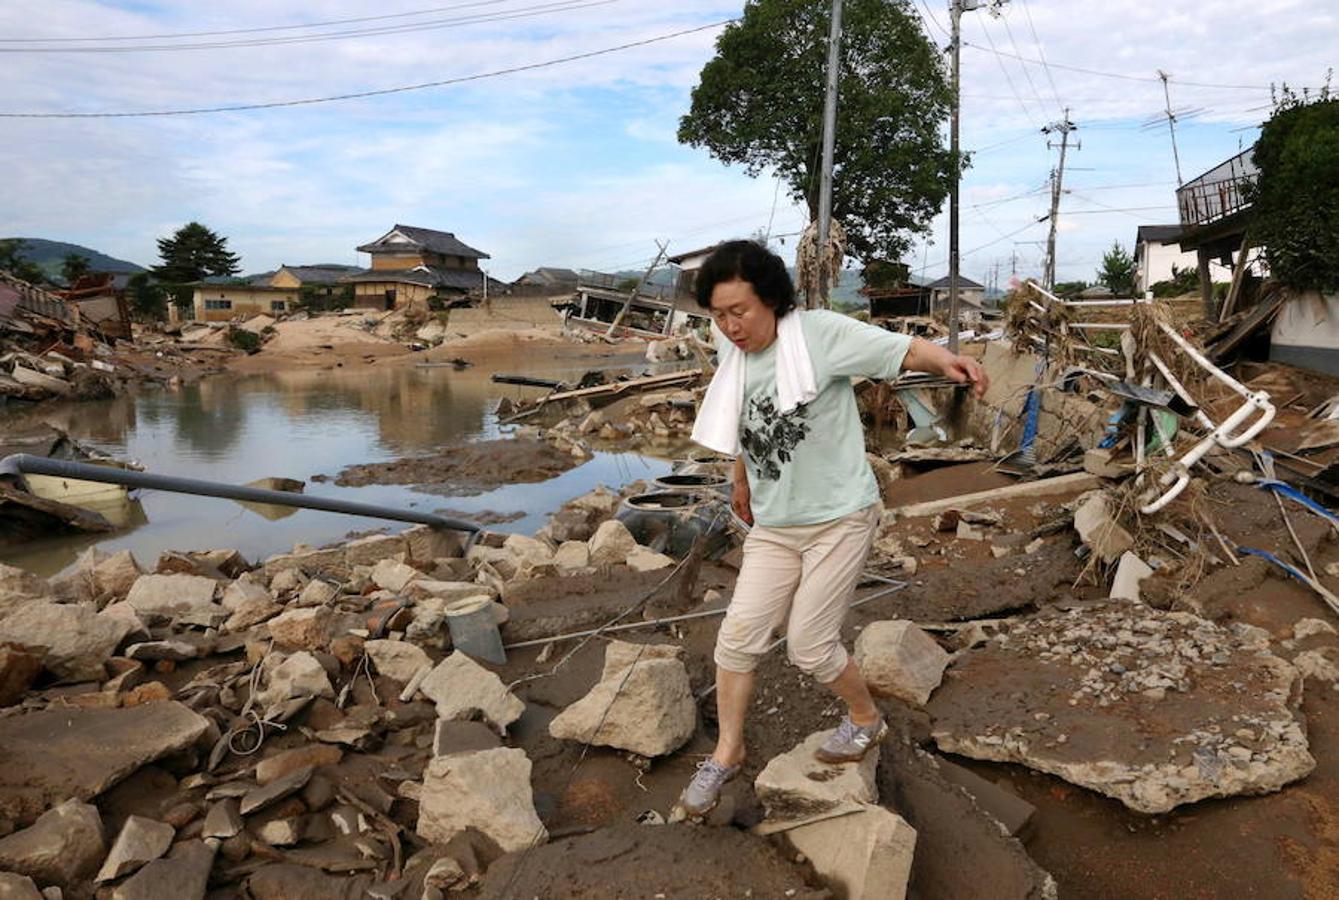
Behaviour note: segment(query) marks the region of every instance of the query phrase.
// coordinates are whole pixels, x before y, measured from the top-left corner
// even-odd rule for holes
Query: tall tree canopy
[[[1103,257],[1102,267],[1097,274],[1098,282],[1119,296],[1131,296],[1135,288],[1136,267],[1133,257],[1117,240]]]
[[[46,276],[40,267],[33,263],[24,256],[24,250],[27,244],[21,239],[14,238],[0,240],[0,271],[7,271],[15,277],[33,284],[38,284],[46,281]]]
[[[65,255],[62,260],[61,267],[61,274],[68,285],[73,286],[77,280],[90,272],[90,261],[88,257],[73,252]]]
[[[1339,102],[1327,83],[1318,96],[1298,95],[1286,87],[1272,117],[1262,128],[1261,136],[1254,149],[1254,161],[1261,172],[1258,181],[1246,190],[1252,203],[1251,237],[1254,244],[1264,247],[1272,276],[1297,289],[1339,290],[1339,177]]]
[[[157,243],[162,262],[153,269],[154,275],[162,281],[171,284],[180,284],[197,281],[209,276],[226,276],[235,274],[240,270],[239,257],[227,250],[227,240],[198,222],[190,222],[175,232],[171,237],[159,239]]]
[[[835,148],[833,210],[845,227],[853,256],[898,259],[908,247],[911,234],[924,233],[947,195],[955,165],[940,133],[951,107],[951,91],[940,54],[927,38],[907,0],[847,0],[843,17],[842,59]],[[705,149],[727,164],[742,164],[752,177],[773,169],[785,180],[794,198],[807,204],[811,218],[817,218],[822,129],[830,11],[827,0],[747,0],[742,19],[727,26],[717,41],[715,58],[706,65],[693,92],[690,112],[681,118],[678,140]]]

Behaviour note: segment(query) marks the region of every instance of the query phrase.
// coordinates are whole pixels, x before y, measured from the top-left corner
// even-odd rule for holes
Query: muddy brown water
[[[492,371],[517,371],[567,380],[592,367],[592,360],[525,359],[457,371],[447,367],[387,366],[355,370],[291,371],[249,376],[221,376],[175,390],[147,390],[105,401],[47,405],[26,411],[0,411],[0,431],[45,422],[108,454],[137,461],[151,473],[240,484],[268,476],[305,480],[307,493],[427,512],[446,511],[464,517],[483,512],[514,518],[496,529],[530,533],[565,501],[601,484],[616,488],[631,481],[668,474],[671,462],[631,453],[603,453],[557,476],[537,483],[504,485],[479,492],[423,492],[410,485],[341,486],[311,481],[314,475],[335,475],[347,466],[430,453],[444,446],[499,437],[506,433],[495,412],[500,398],[536,397],[543,391],[491,383]],[[92,545],[108,551],[131,549],[143,565],[151,565],[162,551],[231,547],[253,560],[287,550],[297,541],[319,546],[353,533],[408,525],[316,511],[251,507],[228,501],[155,491],[138,491],[129,502],[103,512],[121,527],[111,535],[76,535],[0,547],[0,561],[49,576],[71,565],[82,550]],[[634,358],[603,359],[601,366],[618,372],[639,368]]]

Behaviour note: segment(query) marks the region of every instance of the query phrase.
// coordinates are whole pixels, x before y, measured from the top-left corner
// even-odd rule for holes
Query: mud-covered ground
[[[581,462],[569,453],[561,452],[545,441],[533,439],[501,439],[457,445],[443,449],[433,456],[409,457],[389,462],[355,465],[342,470],[333,480],[337,485],[354,487],[378,484],[410,484],[430,492],[458,496],[482,493],[505,484],[542,482],[573,468]]]

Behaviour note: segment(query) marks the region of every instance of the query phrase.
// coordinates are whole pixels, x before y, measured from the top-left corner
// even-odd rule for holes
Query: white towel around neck
[[[711,450],[728,455],[738,455],[740,426],[746,378],[744,352],[725,336],[713,322],[712,331],[718,356],[718,365],[694,424],[692,440]],[[813,364],[803,333],[800,311],[795,310],[780,318],[777,323],[775,375],[779,410],[783,415],[812,401],[818,393]]]

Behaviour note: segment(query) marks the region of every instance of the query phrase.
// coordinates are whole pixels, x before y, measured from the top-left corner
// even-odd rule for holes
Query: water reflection
[[[508,486],[470,498],[419,494],[407,486],[342,487],[310,481],[315,474],[334,474],[349,464],[399,458],[465,440],[495,438],[501,433],[495,412],[499,397],[534,395],[531,389],[496,385],[479,369],[380,367],[363,370],[302,371],[209,380],[174,391],[154,390],[104,401],[56,406],[0,420],[0,428],[16,427],[27,421],[44,421],[105,452],[136,460],[155,473],[241,484],[263,477],[286,477],[308,482],[307,493],[430,511],[449,508],[462,512],[524,512],[523,517],[498,528],[532,532],[560,503],[600,483],[613,486],[666,473],[670,464],[632,454],[604,454],[546,483]],[[254,560],[287,549],[297,541],[320,545],[358,531],[386,527],[383,521],[304,510],[270,518],[270,510],[254,510],[226,501],[146,490],[124,517],[130,528],[110,536],[81,536],[0,548],[0,560],[48,574],[69,566],[81,550],[95,544],[109,551],[129,548],[147,566],[163,551],[231,546]],[[524,369],[534,375],[568,377],[572,363],[526,359]]]

